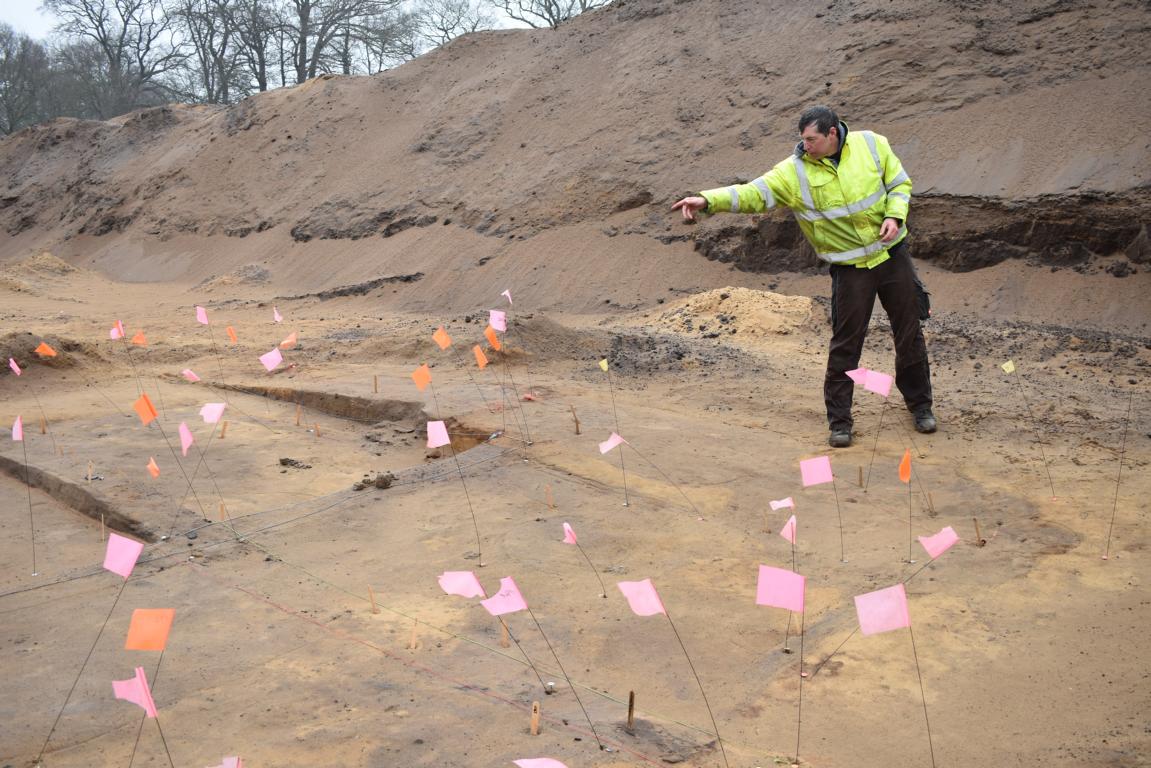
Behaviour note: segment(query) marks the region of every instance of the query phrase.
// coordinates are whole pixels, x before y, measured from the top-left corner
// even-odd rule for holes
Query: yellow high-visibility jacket
[[[708,212],[760,213],[777,205],[784,205],[792,210],[802,231],[822,260],[835,264],[872,268],[888,260],[887,250],[907,237],[906,226],[912,183],[886,138],[873,132],[847,130],[838,168],[830,159],[811,160],[799,144],[794,154],[752,182],[701,192],[708,203]],[[903,222],[897,237],[891,243],[882,243],[878,236],[884,218],[893,218]]]

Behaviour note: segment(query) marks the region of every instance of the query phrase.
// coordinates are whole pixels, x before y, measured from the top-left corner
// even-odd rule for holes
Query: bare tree
[[[278,40],[282,48],[284,29],[281,7],[273,4],[270,0],[232,0],[229,4],[230,24],[236,35],[239,55],[259,91],[267,91],[269,86],[269,67],[275,63],[271,59]]]
[[[102,78],[89,71],[89,85],[101,88],[92,94],[98,116],[105,119],[153,102],[156,95],[168,91],[164,79],[182,63],[183,55],[172,43],[172,22],[164,13],[159,0],[45,0],[44,7],[61,18],[58,30],[74,37],[89,40],[95,45],[101,58]]]
[[[10,134],[47,117],[45,100],[51,75],[50,60],[45,47],[27,35],[18,33],[9,25],[0,23],[0,133]]]
[[[176,0],[169,10],[194,51],[194,62],[199,86],[196,90],[202,100],[208,103],[230,104],[233,100],[234,82],[237,78],[239,66],[237,46],[235,42],[236,33],[230,0]],[[248,89],[241,84],[241,92],[246,93]]]
[[[492,0],[492,5],[500,9],[512,19],[524,23],[533,28],[556,28],[562,23],[584,12],[610,4],[611,0]]]
[[[489,29],[495,26],[496,20],[478,0],[423,0],[416,6],[415,15],[420,19],[420,36],[434,47],[438,47],[463,34]]]
[[[289,7],[292,13],[291,27],[294,34],[293,60],[297,84],[301,83],[323,71],[321,64],[331,53],[331,48],[341,34],[351,38],[350,27],[354,29],[366,20],[393,12],[402,5],[402,0],[290,0]]]

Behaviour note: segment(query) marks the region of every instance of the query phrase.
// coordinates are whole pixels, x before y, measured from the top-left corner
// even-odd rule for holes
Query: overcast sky
[[[42,13],[38,10],[42,0],[3,0],[0,4],[0,20],[18,31],[37,39],[43,39],[47,37],[55,23],[53,17]]]

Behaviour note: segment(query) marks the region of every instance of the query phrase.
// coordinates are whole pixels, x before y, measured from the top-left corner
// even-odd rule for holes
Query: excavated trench
[[[916,195],[912,206],[911,241],[915,257],[956,273],[992,266],[1009,259],[1021,259],[1051,268],[1103,269],[1120,278],[1151,264],[1151,242],[1148,234],[1151,206],[1142,196],[1126,194],[1083,193],[1076,195],[1055,195],[1019,201],[997,198],[930,194]],[[773,211],[767,215],[743,217],[719,216],[710,218],[694,232],[695,249],[709,259],[726,263],[748,272],[816,271],[820,264],[788,211]],[[1100,259],[1114,259],[1104,267],[1098,265]]]
[[[109,528],[149,543],[156,541],[156,535],[138,521],[124,514],[80,485],[62,479],[39,468],[0,455],[0,470],[22,483],[26,482],[33,488],[39,489],[62,504],[97,521],[103,520],[104,524]]]

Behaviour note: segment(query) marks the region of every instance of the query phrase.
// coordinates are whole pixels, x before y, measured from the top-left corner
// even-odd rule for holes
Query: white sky
[[[55,23],[54,17],[40,12],[39,7],[43,0],[3,0],[0,4],[0,20],[18,31],[40,40],[46,39]]]

